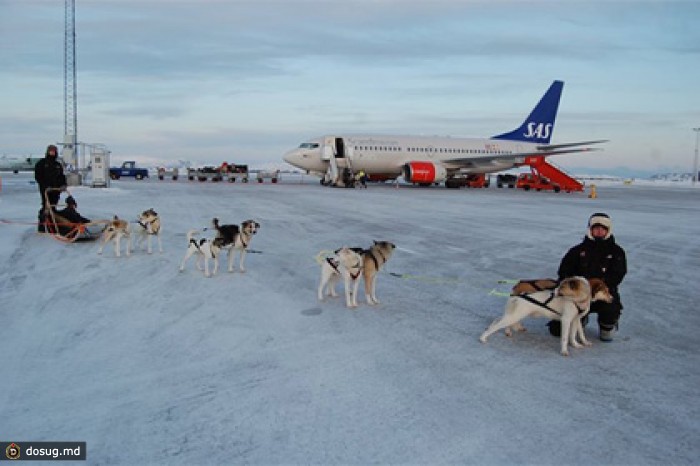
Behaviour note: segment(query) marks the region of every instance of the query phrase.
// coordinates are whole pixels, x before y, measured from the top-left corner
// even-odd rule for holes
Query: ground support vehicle
[[[170,170],[161,167],[159,168],[158,169],[158,176],[159,180],[164,180],[165,177],[172,177],[172,180],[175,181],[178,179],[179,174],[179,170],[178,168],[174,168]]]
[[[148,170],[144,168],[138,168],[135,161],[125,161],[121,167],[113,167],[109,169],[109,175],[112,180],[117,180],[123,177],[133,177],[138,180],[149,177]]]
[[[498,174],[496,180],[496,184],[498,188],[502,188],[506,186],[509,188],[515,188],[518,176],[511,174],[504,173],[506,174]]]
[[[484,173],[478,174],[475,173],[447,179],[444,185],[448,188],[458,188],[462,187],[473,188],[488,188],[490,185],[490,176]]]
[[[256,177],[258,183],[263,183],[265,179],[269,179],[272,183],[277,183],[280,174],[279,170],[273,171],[262,171],[262,170],[257,172]]]

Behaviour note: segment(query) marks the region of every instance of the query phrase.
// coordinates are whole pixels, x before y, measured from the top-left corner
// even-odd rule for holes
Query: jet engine
[[[444,166],[436,164],[432,162],[426,162],[414,161],[405,164],[403,168],[403,175],[405,180],[411,183],[426,184],[439,183],[446,180],[447,176],[447,172]]]

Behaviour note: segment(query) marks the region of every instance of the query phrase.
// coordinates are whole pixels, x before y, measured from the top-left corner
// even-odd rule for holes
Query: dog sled
[[[83,223],[73,222],[59,214],[57,211],[58,204],[50,204],[48,193],[52,191],[61,191],[61,188],[49,188],[44,191],[45,204],[45,208],[40,219],[40,231],[48,235],[59,241],[70,243],[81,241],[92,241],[99,238],[107,222],[102,220]]]

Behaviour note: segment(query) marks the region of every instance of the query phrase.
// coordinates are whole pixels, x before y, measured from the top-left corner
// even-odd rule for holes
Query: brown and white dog
[[[239,225],[231,224],[220,225],[218,218],[213,218],[212,223],[214,228],[217,232],[217,236],[220,240],[221,248],[228,250],[228,272],[234,272],[233,266],[235,250],[240,251],[239,269],[241,273],[245,272],[244,262],[247,250],[254,236],[260,228],[260,223],[254,220],[246,220]]]
[[[357,301],[357,295],[360,278],[363,268],[363,257],[351,248],[345,247],[335,250],[335,253],[329,256],[325,256],[323,251],[316,256],[317,261],[321,267],[321,276],[318,288],[317,295],[319,301],[323,301],[326,294],[332,297],[338,296],[335,290],[335,285],[342,276],[344,281],[346,304],[347,308],[353,308],[358,306]]]
[[[139,214],[137,222],[138,226],[133,233],[137,236],[136,248],[146,240],[148,254],[152,254],[151,239],[154,235],[157,239],[160,254],[163,250],[161,240],[161,223],[159,215],[151,208]]]
[[[510,327],[523,332],[522,320],[527,317],[542,317],[562,321],[562,328],[560,340],[561,346],[561,355],[569,356],[568,345],[578,348],[592,345],[585,337],[581,320],[590,310],[590,304],[594,301],[600,301],[611,302],[613,298],[604,282],[599,279],[587,279],[577,276],[564,279],[555,290],[545,290],[527,294],[512,296],[507,301],[503,317],[493,322],[480,337],[480,342],[485,343],[490,335],[501,329],[506,329],[506,335],[511,336]],[[576,339],[581,339],[581,345]]]
[[[365,295],[367,303],[371,305],[375,305],[380,303],[376,296],[376,281],[378,272],[391,257],[393,252],[396,247],[393,243],[386,241],[374,241],[372,246],[369,249],[351,248],[355,251],[361,253],[363,260],[363,275],[365,286]]]
[[[114,248],[116,257],[121,257],[121,247],[120,245],[122,237],[126,239],[126,255],[129,256],[131,252],[131,239],[129,223],[128,221],[120,219],[115,215],[113,219],[107,225],[103,231],[101,237],[101,244],[98,250],[98,254],[102,254],[105,245],[110,241],[114,243]]]
[[[204,238],[198,239],[195,237],[199,234],[199,230],[189,230],[187,234],[188,244],[187,250],[179,268],[180,272],[184,271],[185,265],[191,256],[196,255],[196,266],[198,270],[204,270],[205,277],[209,277],[218,273],[219,263],[219,257],[221,250],[222,241],[218,238],[211,240]],[[213,270],[211,276],[209,272],[209,260],[213,261]],[[204,268],[202,269],[201,262],[204,261]]]

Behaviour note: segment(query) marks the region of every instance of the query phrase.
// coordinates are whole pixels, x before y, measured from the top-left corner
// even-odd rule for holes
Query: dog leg
[[[371,291],[371,287],[372,283],[370,273],[368,272],[364,272],[366,273],[363,273],[364,282],[365,294],[366,301],[369,305],[373,305],[375,304],[373,300],[372,301]]]
[[[376,273],[372,276],[371,283],[371,297],[374,305],[380,304],[380,301],[377,299],[376,294],[376,287],[377,273]]]
[[[521,322],[517,322],[517,323],[513,325],[510,327],[513,331],[522,332],[526,332],[527,330]]]
[[[241,273],[245,273],[246,271],[245,267],[244,266],[244,262],[246,255],[246,250],[244,247],[240,252],[240,257],[239,268]]]
[[[216,275],[218,273],[219,265],[219,258],[217,257],[213,257],[213,270],[212,275]]]
[[[319,301],[323,301],[324,299],[324,289],[328,281],[326,275],[325,275],[322,270],[322,275],[319,284],[317,292],[317,297]]]
[[[564,356],[569,356],[569,351],[568,349],[573,317],[571,316],[567,305],[564,306],[561,322],[561,334],[560,338],[561,348],[561,354]]]
[[[352,302],[351,291],[351,280],[349,274],[346,272],[343,273],[344,288],[346,303],[346,307],[350,308],[354,307]]]
[[[158,244],[160,254],[161,253],[163,253],[163,249],[161,240],[160,231],[159,231],[156,236]]]
[[[482,343],[486,343],[489,336],[498,331],[502,329],[507,328],[519,322],[522,318],[521,316],[514,313],[506,312],[503,317],[494,321],[482,334],[479,339]]]
[[[354,307],[358,307],[357,298],[359,283],[360,281],[358,276],[357,278],[353,279],[353,286],[352,297],[353,305]]]
[[[204,257],[204,273],[205,277],[210,277],[209,268],[209,262],[207,257],[205,255]]]
[[[120,245],[121,239],[121,234],[117,233],[115,236],[114,242],[115,254],[116,258],[121,256],[121,249]]]
[[[339,276],[337,273],[332,273],[328,281],[328,284],[329,296],[336,298],[338,295],[336,291],[336,284],[338,280]]]
[[[185,268],[187,262],[192,255],[194,251],[193,252],[192,248],[188,248],[184,257],[180,265],[179,272],[183,272]]]
[[[576,346],[578,336],[578,341],[584,345],[582,346],[592,346],[592,343],[586,339],[585,332],[582,325],[581,320],[581,316],[577,316],[574,320],[572,324],[573,326],[571,338],[571,346],[581,347],[581,345]]]
[[[228,262],[228,272],[233,273],[234,271],[233,267],[234,261],[234,257],[235,251],[233,246],[231,246],[228,250],[228,254],[227,258]]]
[[[103,253],[103,250],[106,245],[111,237],[108,235],[106,235],[101,242],[100,246],[97,253],[100,255]]]

